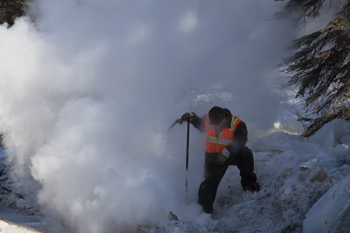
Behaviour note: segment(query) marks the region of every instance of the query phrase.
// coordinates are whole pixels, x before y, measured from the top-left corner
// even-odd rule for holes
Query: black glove
[[[181,125],[183,122],[184,121],[191,120],[191,114],[190,113],[186,113],[182,115],[179,122]]]
[[[227,156],[226,158],[222,153],[219,153],[217,156],[216,161],[218,164],[223,165],[224,165],[227,160]]]

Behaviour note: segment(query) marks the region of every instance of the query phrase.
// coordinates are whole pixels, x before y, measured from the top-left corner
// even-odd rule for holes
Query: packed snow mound
[[[310,210],[307,214],[303,226],[303,232],[308,233],[332,232],[332,229],[337,228],[338,232],[345,232],[349,230],[349,222],[347,222],[347,227],[344,229],[340,229],[340,225],[339,227],[335,226],[340,222],[339,219],[341,219],[349,213],[350,209],[350,175],[347,175],[344,179],[339,182],[324,194]]]
[[[193,222],[185,219],[174,220],[155,226],[139,226],[139,232],[156,233],[185,232],[300,232],[308,233],[313,232],[346,232],[350,226],[350,218],[348,214],[350,210],[350,167],[348,162],[350,158],[349,148],[350,138],[350,123],[343,120],[334,120],[326,125],[308,140],[304,140],[302,137],[281,132],[271,134],[266,137],[256,139],[246,144],[253,151],[255,160],[255,171],[262,189],[259,193],[244,192],[240,186],[239,170],[231,165],[220,185],[215,203],[212,218],[208,218],[207,214],[201,213]],[[190,205],[197,205],[195,202]],[[318,228],[314,228],[317,224]]]
[[[179,204],[176,214],[179,220],[171,220],[156,225],[138,225],[137,233],[155,233],[198,232],[205,233],[218,232],[222,233],[231,232],[296,232],[300,233],[327,232],[348,232],[350,225],[350,164],[350,153],[349,149],[350,137],[350,123],[342,120],[334,120],[326,125],[308,140],[304,140],[301,136],[280,132],[273,133],[265,137],[255,139],[246,144],[253,151],[255,160],[255,171],[262,189],[259,193],[243,192],[240,183],[239,170],[234,166],[230,166],[219,187],[213,213],[212,215],[203,213],[200,206],[194,201],[186,205]],[[28,206],[32,209],[37,209],[31,195],[23,194],[24,199],[20,198],[18,191],[5,171],[11,168],[11,164],[5,164],[2,176],[4,187],[1,194],[2,204],[22,209],[25,214]],[[16,225],[5,221],[0,221],[0,231],[9,232],[37,232],[34,229]],[[45,220],[48,225],[47,229],[56,229],[52,223]],[[38,226],[43,227],[43,223],[35,222]],[[190,182],[188,186],[196,186]],[[196,169],[192,167],[188,169]]]
[[[0,232],[17,233],[40,233],[40,232],[32,228],[22,225],[7,221],[1,220],[0,221]]]

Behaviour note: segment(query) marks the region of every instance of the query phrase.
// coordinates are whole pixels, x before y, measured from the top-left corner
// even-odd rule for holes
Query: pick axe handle
[[[189,140],[190,124],[190,120],[187,120],[187,138],[186,155],[186,184],[185,182],[186,190],[186,201],[188,204],[188,170],[189,154]]]

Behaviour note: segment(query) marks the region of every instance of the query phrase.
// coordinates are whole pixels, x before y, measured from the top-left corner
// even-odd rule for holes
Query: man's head
[[[209,110],[209,116],[210,124],[215,125],[220,125],[222,122],[226,117],[225,110],[217,106],[215,106]]]

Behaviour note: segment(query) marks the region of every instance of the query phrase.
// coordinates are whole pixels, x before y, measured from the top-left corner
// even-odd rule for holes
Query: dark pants
[[[212,206],[214,202],[219,184],[225,173],[229,165],[236,165],[240,171],[241,181],[242,188],[252,183],[257,181],[256,173],[255,175],[254,170],[254,163],[253,154],[251,150],[247,147],[243,147],[235,157],[232,157],[227,160],[224,165],[220,165],[216,163],[217,153],[205,153],[205,179],[200,185],[198,193],[198,203],[203,206]]]

